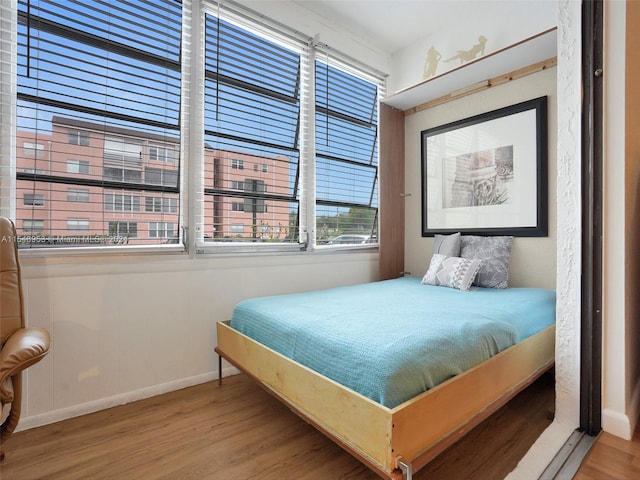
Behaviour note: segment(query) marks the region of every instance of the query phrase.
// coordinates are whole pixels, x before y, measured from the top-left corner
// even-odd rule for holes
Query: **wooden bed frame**
[[[551,326],[498,354],[479,365],[394,408],[388,408],[270,349],[233,329],[225,322],[217,322],[218,355],[221,369],[222,358],[255,379],[270,393],[277,397],[303,418],[383,477],[395,480],[411,480],[413,473],[421,468],[474,427],[489,416],[553,365],[555,346],[555,325]]]

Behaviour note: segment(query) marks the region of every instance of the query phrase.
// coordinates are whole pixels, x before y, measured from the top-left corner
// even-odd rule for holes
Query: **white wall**
[[[547,70],[468,96],[407,116],[405,122],[405,190],[412,195],[406,198],[405,209],[406,237],[405,248],[405,268],[414,276],[422,276],[428,267],[433,245],[433,237],[421,237],[421,131],[527,100],[543,96],[548,96],[548,170],[549,174],[548,189],[548,210],[549,236],[539,238],[516,237],[513,243],[509,277],[509,286],[528,286],[555,289],[556,269],[556,162],[557,126],[556,69],[552,68]]]
[[[605,219],[604,224],[604,251],[603,358],[603,404],[602,421],[604,430],[628,440],[632,438],[640,409],[640,383],[634,384],[633,372],[637,367],[630,362],[638,362],[637,337],[626,338],[635,333],[636,320],[632,318],[632,303],[624,301],[626,294],[637,295],[632,288],[628,288],[628,281],[634,277],[626,274],[637,267],[626,257],[625,242],[633,242],[634,238],[626,238],[626,224],[625,215],[627,209],[636,210],[636,204],[631,201],[633,190],[627,191],[625,184],[625,148],[629,141],[625,136],[634,128],[630,125],[625,126],[625,116],[626,94],[632,95],[625,83],[626,68],[625,62],[636,58],[637,52],[626,51],[626,2],[606,2],[605,7],[605,58],[604,161],[607,169],[604,178]],[[637,179],[631,178],[628,184],[635,186]],[[638,158],[626,160],[633,162]]]
[[[217,378],[217,357],[213,350],[216,344],[215,322],[229,318],[235,303],[249,297],[301,291],[371,281],[378,278],[378,253],[327,254],[326,253],[269,256],[226,256],[190,259],[183,255],[159,255],[143,257],[100,257],[77,259],[22,259],[27,323],[48,328],[52,335],[52,348],[48,356],[26,371],[26,385],[20,429],[40,425]]]
[[[319,41],[328,45],[335,50],[348,55],[373,68],[383,72],[389,72],[390,66],[390,58],[388,54],[372,46],[345,29],[334,20],[317,15],[314,11],[306,6],[304,1],[280,0],[237,0],[237,2],[249,8],[281,23],[289,26],[306,35],[313,37],[317,35]]]
[[[432,47],[443,56],[437,65],[436,76],[462,65],[458,60],[446,61],[454,57],[459,50],[468,50],[478,43],[479,35],[487,38],[484,55],[492,53],[557,26],[556,2],[552,0],[519,0],[517,1],[485,2],[485,8],[478,9],[474,6],[473,13],[465,10],[471,6],[469,2],[452,2],[457,8],[457,12],[447,11],[448,15],[440,24],[440,29],[429,33],[425,37],[406,48],[393,54],[391,61],[391,74],[388,87],[389,94],[423,81],[423,71],[428,51]]]

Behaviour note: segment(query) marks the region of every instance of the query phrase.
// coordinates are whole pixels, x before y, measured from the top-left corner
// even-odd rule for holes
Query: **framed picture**
[[[422,236],[460,232],[464,234],[504,235],[540,237],[548,235],[547,202],[547,96],[535,99],[430,129],[421,132],[422,159]]]

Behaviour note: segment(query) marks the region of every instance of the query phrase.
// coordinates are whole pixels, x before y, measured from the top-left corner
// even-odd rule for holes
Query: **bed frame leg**
[[[218,371],[219,375],[218,380],[218,385],[221,386],[222,386],[222,357],[219,353],[218,356]]]
[[[408,463],[404,461],[401,457],[400,457],[396,459],[396,468],[398,468],[402,471],[403,477],[404,480],[412,480],[413,476],[412,478],[413,471],[411,463]]]

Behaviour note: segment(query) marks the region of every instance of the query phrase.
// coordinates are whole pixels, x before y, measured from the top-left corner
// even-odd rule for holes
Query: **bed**
[[[407,478],[528,385],[553,364],[555,329],[555,293],[551,290],[528,288],[495,289],[472,287],[467,291],[422,284],[419,278],[407,277],[304,293],[251,299],[238,303],[231,320],[217,323],[218,345],[215,352],[252,377],[306,420],[354,455],[383,477],[393,479]]]

